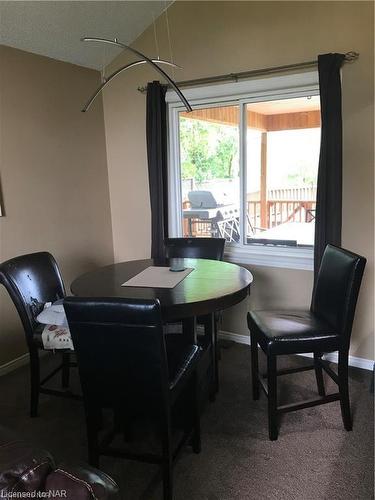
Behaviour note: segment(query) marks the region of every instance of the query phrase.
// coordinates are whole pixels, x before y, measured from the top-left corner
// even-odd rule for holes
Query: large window
[[[282,250],[290,251],[313,248],[317,176],[320,140],[320,109],[317,85],[308,90],[303,89],[292,92],[286,90],[273,95],[243,97],[229,102],[227,98],[193,104],[194,111],[189,113],[175,105],[170,111],[170,138],[172,144],[170,158],[170,172],[172,179],[171,199],[172,233],[176,236],[224,237],[234,252],[239,249],[243,252]]]

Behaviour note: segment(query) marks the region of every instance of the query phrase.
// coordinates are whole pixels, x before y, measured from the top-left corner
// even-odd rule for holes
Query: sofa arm
[[[2,492],[31,492],[43,489],[46,477],[54,468],[54,464],[52,456],[47,452],[43,450],[33,448],[23,441],[12,441],[4,442],[0,446],[0,497]]]
[[[118,488],[115,482],[106,474],[98,470],[88,466],[78,467],[69,466],[62,464],[47,476],[45,487],[45,491],[53,493],[60,492],[65,496],[61,497],[70,500],[114,500],[118,498]]]
[[[105,473],[86,465],[74,467],[63,465],[57,468],[50,453],[44,450],[36,448],[18,437],[15,433],[0,426],[0,498],[6,498],[7,494],[18,492],[39,492],[60,490],[61,495],[57,494],[53,498],[65,498],[69,500],[113,500],[117,499],[118,488],[115,482]]]

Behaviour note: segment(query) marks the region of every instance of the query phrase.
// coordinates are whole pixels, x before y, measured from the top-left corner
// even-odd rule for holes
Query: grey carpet
[[[256,403],[251,399],[249,347],[227,342],[222,350],[222,359],[220,365],[220,392],[215,402],[208,405],[202,419],[202,451],[200,455],[194,455],[188,447],[183,451],[175,467],[175,500],[324,500],[369,500],[373,498],[373,395],[369,393],[370,373],[357,369],[350,370],[350,387],[355,430],[348,433],[343,428],[338,402],[288,414],[283,417],[278,442],[268,441],[266,401],[264,394]],[[33,419],[28,418],[28,370],[23,368],[0,379],[0,424],[19,431],[21,435],[52,452],[58,460],[72,462],[84,461],[86,457],[86,440],[82,403],[41,395],[40,417]],[[101,468],[116,479],[121,489],[123,500],[150,500],[163,498],[158,467],[119,459],[102,458]],[[313,371],[279,377],[279,399],[284,402],[317,396]],[[292,357],[281,361],[280,366],[303,364],[307,361],[300,357]],[[328,381],[327,388],[334,391],[334,382]]]

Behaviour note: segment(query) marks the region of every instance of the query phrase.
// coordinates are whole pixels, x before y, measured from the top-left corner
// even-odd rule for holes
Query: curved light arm
[[[152,66],[154,67],[154,69],[164,77],[175,91],[185,106],[188,112],[193,111],[189,103],[174,81],[151,59],[146,56],[142,53],[135,49],[127,45],[120,42],[115,38],[114,40],[92,37],[82,37],[80,41],[89,42],[99,42],[114,45],[128,50],[132,52],[136,55],[140,57]]]
[[[81,111],[84,112],[88,111],[92,104],[95,99],[99,94],[110,82],[112,80],[117,76],[128,69],[129,69],[138,65],[145,64],[148,62],[144,60],[139,60],[141,61],[136,61],[122,67],[117,70],[113,73],[107,78],[105,80],[97,89],[94,93],[89,99],[84,106]],[[171,62],[158,59],[152,59],[153,62],[156,62],[170,66],[179,68],[179,66]]]

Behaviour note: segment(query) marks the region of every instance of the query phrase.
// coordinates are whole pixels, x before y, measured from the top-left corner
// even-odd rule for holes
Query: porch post
[[[267,132],[262,132],[261,137],[261,162],[260,195],[260,226],[263,228],[268,228],[267,198]]]

